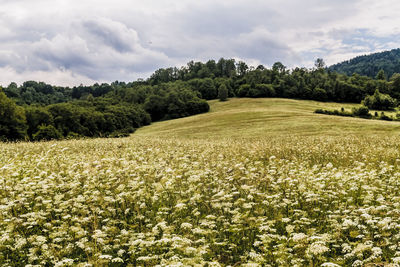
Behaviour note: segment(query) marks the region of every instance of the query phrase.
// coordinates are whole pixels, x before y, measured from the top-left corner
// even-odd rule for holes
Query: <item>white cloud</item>
[[[88,78],[84,76],[74,73],[69,70],[64,70],[56,69],[48,71],[30,71],[16,72],[13,68],[9,67],[0,68],[1,77],[0,75],[0,84],[7,86],[11,81],[21,84],[25,81],[31,80],[40,81],[44,81],[51,84],[62,86],[79,85],[79,84],[88,85],[94,84],[96,82],[100,82]],[[79,82],[77,85],[77,80]]]
[[[0,67],[3,72],[0,79],[3,84],[30,79],[72,85],[88,82],[122,80],[130,81],[140,77],[146,77],[159,67],[178,66],[192,60],[203,60],[225,58],[239,58],[250,63],[269,65],[276,61],[281,61],[290,67],[299,66],[312,66],[315,58],[323,57],[329,65],[353,56],[398,47],[400,43],[400,19],[397,15],[400,5],[397,1],[389,0],[376,1],[368,0],[347,1],[313,0],[298,1],[294,0],[246,0],[205,0],[201,1],[189,0],[178,1],[166,0],[141,1],[123,0],[108,1],[104,0],[40,0],[36,1],[20,0],[0,0]]]

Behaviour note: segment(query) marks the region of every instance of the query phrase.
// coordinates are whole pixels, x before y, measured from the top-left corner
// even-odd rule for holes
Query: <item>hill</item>
[[[205,114],[156,123],[142,128],[128,138],[69,140],[65,141],[0,143],[0,211],[0,264],[6,266],[272,266],[375,266],[398,262],[399,194],[400,123],[320,115],[312,113],[315,108],[352,108],[352,104],[342,104],[274,98],[266,99],[235,98],[226,102],[210,101],[211,111]]]
[[[312,101],[308,100],[297,100],[278,98],[233,98],[225,102],[213,100],[209,102],[211,112],[181,119],[158,122],[140,129],[133,135],[134,137],[155,136],[161,137],[214,138],[255,138],[289,136],[335,136],[355,134],[359,135],[370,134],[394,134],[400,130],[400,123],[331,116],[313,114],[314,110],[319,108],[338,109],[343,107],[348,111],[357,104],[350,104]]]
[[[0,118],[0,140],[28,140],[32,141],[81,137],[103,137],[126,136],[143,126],[153,122],[179,118],[206,112],[210,109],[206,100],[216,100],[223,96],[245,98],[263,98],[267,97],[312,100],[330,102],[359,103],[366,97],[378,91],[393,98],[386,97],[392,105],[374,105],[374,108],[387,109],[400,100],[400,74],[387,82],[383,74],[376,79],[358,75],[349,76],[327,71],[322,66],[315,69],[296,68],[289,71],[282,63],[277,62],[269,69],[261,65],[256,68],[251,68],[244,62],[221,58],[218,62],[210,60],[205,63],[192,61],[182,68],[169,68],[156,70],[149,79],[126,83],[117,81],[110,84],[95,84],[91,86],[82,86],[71,88],[53,86],[42,82],[28,81],[19,86],[15,82],[0,90],[0,114],[7,114]]]
[[[393,50],[376,53],[368,55],[359,56],[349,60],[330,66],[329,70],[348,75],[355,73],[372,78],[376,76],[380,69],[383,69],[389,79],[394,73],[400,73],[400,49],[393,49]]]

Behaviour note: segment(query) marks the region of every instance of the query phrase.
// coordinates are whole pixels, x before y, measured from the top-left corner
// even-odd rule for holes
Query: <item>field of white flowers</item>
[[[358,137],[312,137],[276,138],[261,140],[184,140],[149,138],[103,139],[40,143],[0,144],[0,266],[169,266],[361,266],[373,263],[391,264],[396,267],[400,262],[400,148],[400,138]]]

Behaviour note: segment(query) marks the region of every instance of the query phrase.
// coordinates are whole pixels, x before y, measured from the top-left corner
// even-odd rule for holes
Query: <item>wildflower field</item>
[[[387,129],[376,133],[340,135],[319,134],[272,135],[247,138],[179,138],[175,136],[150,136],[150,130],[145,130],[128,138],[61,141],[57,142],[0,144],[0,265],[5,266],[235,266],[363,266],[370,264],[400,264],[400,136]],[[358,119],[339,118],[344,120],[346,128]],[[320,115],[328,124],[331,117]],[[239,123],[241,131],[245,131],[244,124]]]

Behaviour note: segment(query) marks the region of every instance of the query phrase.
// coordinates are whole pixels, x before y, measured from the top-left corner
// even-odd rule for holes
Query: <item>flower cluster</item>
[[[331,137],[276,138],[261,140],[201,140],[142,138],[131,137],[124,139],[98,139],[40,143],[0,144],[0,263],[5,266],[44,265],[67,266],[125,266],[129,265],[224,266],[228,265],[259,266],[361,266],[374,263],[400,264],[400,196],[398,192],[400,177],[398,145],[400,138],[356,137],[339,138]]]

